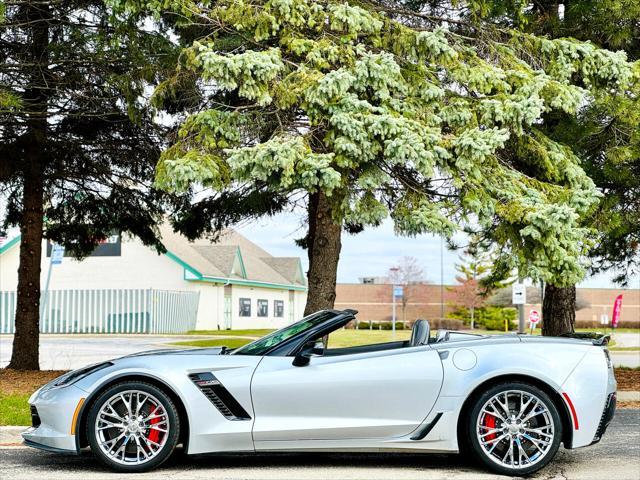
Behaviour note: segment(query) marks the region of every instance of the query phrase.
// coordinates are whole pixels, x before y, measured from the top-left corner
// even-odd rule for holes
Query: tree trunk
[[[308,295],[305,310],[305,316],[320,310],[333,308],[336,295],[336,287],[337,269],[341,247],[341,235],[342,227],[333,220],[331,203],[325,194],[321,192],[310,194],[309,203],[309,231],[307,239],[307,244],[309,261],[308,282]]]
[[[21,236],[15,323],[16,328],[11,359],[8,368],[23,370],[39,370],[39,327],[41,252],[43,224],[43,182],[42,167],[36,158],[25,171],[23,198],[23,210],[20,228]]]
[[[25,18],[30,23],[31,37],[28,46],[33,68],[30,75],[29,88],[25,89],[24,98],[25,110],[30,111],[29,118],[26,123],[26,132],[23,138],[23,157],[20,161],[22,166],[23,186],[22,218],[20,224],[21,236],[14,338],[12,354],[8,368],[23,370],[39,370],[39,328],[41,251],[43,235],[44,197],[44,167],[46,155],[48,102],[49,58],[49,23],[51,19],[50,7],[47,3],[26,5]]]
[[[546,283],[542,311],[543,319],[542,334],[546,336],[558,336],[564,333],[569,333],[574,332],[576,305],[576,286],[564,287],[559,287]]]

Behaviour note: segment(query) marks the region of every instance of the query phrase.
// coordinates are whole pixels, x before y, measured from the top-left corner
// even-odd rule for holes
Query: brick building
[[[607,314],[611,317],[614,300],[620,293],[624,294],[621,321],[621,326],[633,326],[640,327],[640,289],[630,289],[614,288],[610,289],[578,288],[578,294],[590,305],[576,312],[576,322],[585,326],[599,323],[601,314]],[[358,319],[362,321],[371,320],[390,320],[392,315],[392,286],[388,284],[372,283],[362,284],[337,284],[336,308],[354,308],[359,311]],[[434,284],[406,285],[407,304],[404,313],[400,300],[396,301],[397,320],[413,321],[417,318],[437,319],[451,311],[455,300],[455,295],[450,286],[442,287]],[[526,305],[526,312],[534,308],[540,310],[540,305]],[[441,301],[441,294],[444,299],[444,307]]]

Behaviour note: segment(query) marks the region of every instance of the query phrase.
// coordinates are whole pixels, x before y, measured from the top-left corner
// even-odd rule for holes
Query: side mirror
[[[301,350],[296,354],[292,363],[294,366],[299,367],[305,366],[309,364],[311,356],[315,354],[322,354],[323,350],[323,342],[311,341],[306,343],[305,343]]]

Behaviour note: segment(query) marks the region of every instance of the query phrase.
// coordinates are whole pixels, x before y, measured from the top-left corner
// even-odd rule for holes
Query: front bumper
[[[22,433],[25,444],[32,447],[58,452],[71,453],[75,454],[79,452],[75,432],[73,428],[74,414],[78,405],[88,394],[75,386],[71,385],[63,388],[42,389],[35,393],[29,400],[32,417],[32,426]]]

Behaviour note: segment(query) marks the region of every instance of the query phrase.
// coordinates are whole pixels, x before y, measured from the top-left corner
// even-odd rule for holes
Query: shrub
[[[508,308],[488,306],[484,306],[475,309],[474,314],[474,323],[476,328],[483,328],[489,330],[505,330],[505,320],[509,330],[515,329],[516,325],[515,321],[517,316],[517,310],[514,308]],[[466,325],[470,325],[471,317],[469,309],[462,306],[456,306],[448,315],[449,318],[461,321]]]
[[[479,314],[479,325],[481,325],[488,330],[505,330],[505,322],[508,326],[508,330],[513,330],[517,328],[515,321],[517,316],[517,310],[514,308],[488,307],[481,307]]]
[[[386,321],[359,321],[357,327],[358,330],[366,330],[370,329],[375,330],[392,330],[392,322]],[[405,329],[404,323],[400,321],[396,321],[396,330],[401,330]]]
[[[382,330],[392,330],[393,322],[379,322],[379,328]],[[396,321],[396,330],[403,330],[404,328],[404,323],[400,321]],[[376,328],[376,326],[374,323],[374,328]]]
[[[453,330],[460,330],[464,328],[464,323],[462,320],[450,318],[443,319],[437,319],[429,321],[431,329],[434,330],[440,329]]]

